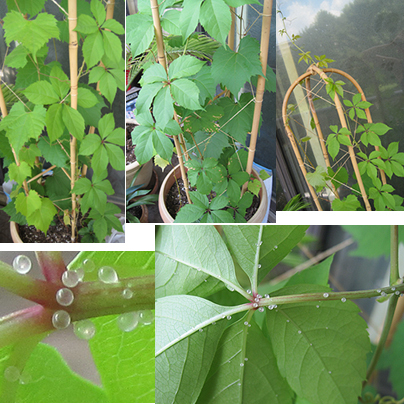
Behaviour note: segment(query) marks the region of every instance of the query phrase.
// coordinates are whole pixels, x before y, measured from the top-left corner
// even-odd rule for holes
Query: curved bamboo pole
[[[77,0],[69,0],[68,7],[69,35],[69,58],[70,70],[71,92],[71,107],[77,110],[78,88],[78,47],[77,34],[74,30],[77,24]],[[71,180],[71,189],[74,188],[77,175],[77,141],[74,136],[70,135],[70,158]],[[76,198],[76,194],[72,193],[71,199],[72,203],[71,220],[71,238],[72,242],[76,242],[76,224],[77,220],[76,215],[77,203]]]
[[[158,61],[164,68],[167,73],[167,66],[164,48],[163,36],[160,21],[159,12],[159,8],[157,0],[150,0],[151,4],[152,15],[154,24],[156,39],[158,54]],[[178,155],[179,164],[180,164],[181,175],[184,185],[187,198],[189,204],[192,204],[189,193],[189,186],[184,164],[182,156],[181,146],[179,141],[178,136],[173,136],[176,149],[177,149]],[[174,117],[178,124],[179,120],[177,115],[174,110]]]
[[[246,170],[249,175],[251,175],[253,162],[255,154],[260,120],[265,87],[267,64],[269,45],[272,10],[273,0],[264,0],[262,19],[262,25],[260,47],[260,57],[263,75],[258,77],[258,80],[256,93],[252,128],[251,132],[248,157]],[[243,184],[243,192],[245,192],[248,183]]]

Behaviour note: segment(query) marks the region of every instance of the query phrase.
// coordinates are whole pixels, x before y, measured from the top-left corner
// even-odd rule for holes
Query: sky
[[[285,18],[287,18],[286,23],[286,29],[290,35],[294,34],[297,35],[305,28],[309,26],[314,22],[315,16],[320,9],[325,10],[336,16],[340,15],[345,5],[350,3],[354,0],[277,0],[277,10],[281,10]],[[277,15],[277,32],[283,28],[281,16],[278,12]],[[281,37],[278,33],[277,38],[278,43],[286,40],[285,36]]]

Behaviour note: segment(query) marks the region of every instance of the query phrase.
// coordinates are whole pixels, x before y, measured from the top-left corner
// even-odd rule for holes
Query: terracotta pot
[[[174,183],[176,178],[180,178],[181,176],[180,166],[178,164],[165,178],[160,189],[159,197],[158,201],[159,211],[162,219],[164,223],[173,223],[174,220],[167,210],[165,202],[168,192]],[[266,190],[264,182],[262,181],[257,172],[253,168],[253,175],[259,180],[261,184],[261,188],[259,194],[260,200],[260,204],[257,211],[249,221],[248,219],[248,223],[262,223],[265,217],[267,211],[268,205],[268,199]]]
[[[152,160],[150,160],[141,166],[137,161],[126,166],[125,170],[126,174],[126,188],[129,188],[136,172],[141,168],[142,168],[140,173],[135,181],[134,185],[144,184],[144,189],[148,185],[151,179],[153,171],[153,164]]]
[[[10,223],[10,230],[12,239],[14,243],[23,243],[19,235],[19,227],[17,223],[12,221]]]

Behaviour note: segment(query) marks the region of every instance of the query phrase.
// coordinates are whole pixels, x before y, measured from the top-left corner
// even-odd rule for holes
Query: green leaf
[[[117,90],[117,83],[115,78],[111,73],[107,72],[105,76],[100,81],[100,86],[99,84],[101,94],[112,104],[114,100]]]
[[[258,0],[225,0],[226,4],[227,4],[231,7],[240,7],[244,5],[251,4],[260,4]]]
[[[105,52],[106,55],[111,59],[117,63],[119,62],[122,57],[122,45],[120,40],[114,33],[104,30],[102,33]]]
[[[170,86],[172,95],[175,101],[180,105],[186,108],[193,110],[197,110],[202,109],[198,101],[199,97],[199,90],[195,83],[187,79],[179,79],[172,82]]]
[[[188,55],[184,55],[176,59],[170,64],[168,72],[168,76],[170,80],[187,77],[197,74],[201,69],[205,63],[202,61],[192,56]]]
[[[21,43],[34,57],[36,60],[36,54],[51,38],[55,38],[59,39],[59,31],[57,27],[55,17],[46,13],[41,13],[33,20],[25,20],[21,12],[11,11],[4,18],[4,23],[3,27],[5,31],[5,35],[7,46],[13,41]]]
[[[58,102],[60,98],[50,83],[46,81],[38,81],[38,82],[31,84],[23,93],[29,100],[35,104],[42,105],[48,104],[52,104]]]
[[[8,11],[12,11],[13,10],[23,14],[29,14],[33,16],[37,14],[44,8],[45,0],[34,0],[36,1],[28,0],[18,0],[18,8],[15,0],[6,0],[8,9]]]
[[[133,57],[135,57],[143,53],[150,45],[153,39],[154,35],[154,28],[152,16],[139,13],[137,14],[131,15],[126,18],[126,41],[130,44]]]
[[[261,242],[259,261],[261,267],[258,272],[258,279],[262,280],[269,272],[273,268],[285,257],[304,236],[308,226],[286,226],[288,225],[274,227],[270,226],[263,226],[262,240],[259,240],[259,226],[245,226],[229,225],[223,227],[230,251],[237,261],[240,266],[252,281],[253,280],[255,256],[257,249],[257,243]]]
[[[211,317],[219,315],[230,308],[221,306],[195,296],[169,296],[157,300],[156,305],[156,402],[183,402],[195,402],[200,392],[212,361],[221,335],[225,325],[225,320],[218,321],[216,325],[201,328],[202,332],[198,332],[204,321],[208,321]],[[189,355],[192,348],[193,355]]]
[[[152,140],[154,148],[156,151],[156,153],[167,160],[171,160],[171,159],[173,152],[173,145],[169,138],[162,132],[158,130],[154,130],[153,132],[152,130]]]
[[[28,53],[24,46],[20,45],[19,45],[10,53],[6,56],[5,61],[5,65],[15,68],[20,68],[24,67],[27,63],[27,57]]]
[[[83,138],[85,126],[84,120],[80,113],[76,110],[65,104],[64,103],[62,114],[62,119],[70,133],[76,138],[81,141]]]
[[[191,293],[203,297],[223,288],[222,280],[227,279],[232,283],[237,282],[235,275],[233,262],[224,242],[213,226],[165,226],[160,228],[156,236],[156,297],[160,297],[175,294],[182,294]]]
[[[89,77],[89,84],[93,83],[97,83],[97,82],[102,80],[107,74],[106,70],[103,67],[99,66],[95,66],[90,70]]]
[[[89,69],[98,63],[99,63],[104,54],[104,47],[103,36],[99,30],[96,33],[88,35],[84,41],[83,48],[82,48],[84,59]]]
[[[143,164],[150,160],[153,156],[154,149],[153,145],[152,134],[153,129],[151,127],[141,126],[137,126],[132,133],[132,139],[137,148],[136,155],[137,161],[141,164]]]
[[[78,90],[78,100],[77,98],[78,105],[82,106],[84,108],[90,108],[98,104],[98,100],[96,96],[91,90],[81,87],[79,87]]]
[[[50,75],[50,81],[54,90],[59,98],[59,99],[63,99],[66,96],[70,89],[70,81],[68,77],[64,72],[59,66],[55,65],[52,69]]]
[[[108,143],[106,143],[104,147],[105,147],[108,156],[108,160],[112,167],[116,170],[121,171],[125,169],[125,157],[122,149],[118,146]]]
[[[102,25],[104,23],[106,16],[106,11],[103,4],[100,0],[91,0],[91,1],[90,5],[92,14],[93,14],[97,21],[98,25]]]
[[[44,159],[51,164],[60,167],[65,167],[68,159],[66,153],[58,143],[52,145],[50,140],[47,136],[42,136],[38,143],[38,147],[40,150]]]
[[[137,115],[148,112],[151,105],[153,99],[163,86],[164,83],[158,82],[143,86],[139,93],[138,100],[137,98],[136,107]]]
[[[78,18],[76,28],[73,30],[87,35],[89,34],[93,34],[97,32],[99,28],[98,27],[97,23],[94,18],[90,17],[91,16],[84,14],[82,14],[78,16]]]
[[[102,24],[102,28],[107,29],[113,32],[118,35],[121,35],[125,34],[125,30],[121,23],[120,23],[114,19],[108,19]]]
[[[13,163],[9,165],[9,177],[20,185],[31,175],[31,168],[26,162],[22,161],[21,161],[19,166],[16,165],[18,164]]]
[[[205,0],[202,5],[200,9],[200,21],[203,26],[210,36],[217,40],[224,46],[226,46],[226,39],[228,34],[230,30],[231,22],[231,15],[230,10],[226,3],[222,0]]]
[[[321,166],[317,166],[315,172],[306,174],[307,181],[308,181],[310,185],[316,188],[317,192],[321,191],[326,185],[326,173],[325,168]]]
[[[170,90],[170,86],[167,85],[160,90],[157,94],[154,101],[153,110],[153,115],[155,116],[157,124],[163,128],[166,126],[169,121],[173,118],[174,112],[174,107],[173,103],[174,101],[171,96]]]
[[[5,117],[0,123],[0,130],[5,129],[7,138],[8,138],[10,143],[14,150],[19,151],[24,144],[31,138],[36,139],[40,136],[45,125],[45,119],[46,111],[43,106],[36,105],[32,112],[26,112],[23,104],[21,102],[14,104],[8,116]]]
[[[196,27],[198,23],[202,0],[184,0],[183,4],[183,8],[181,12],[180,19],[180,25],[182,33],[183,41],[184,41],[194,32]]]
[[[15,206],[16,210],[25,216],[29,216],[30,215],[41,208],[41,199],[37,192],[33,190],[30,190],[28,196],[27,196],[22,192],[17,195],[15,202]]]
[[[362,383],[366,374],[366,355],[370,348],[366,322],[358,315],[359,311],[358,307],[350,301],[343,303],[339,301],[322,301],[317,303],[310,302],[287,305],[276,310],[267,311],[267,319],[266,323],[281,374],[285,376],[289,384],[299,397],[305,398],[314,404],[333,403],[356,404],[362,388]],[[329,288],[313,285],[309,287],[305,286],[294,286],[282,289],[282,295],[312,292],[328,292]]]
[[[332,202],[332,210],[339,211],[353,211],[360,210],[361,206],[361,205],[358,199],[355,195],[348,195],[347,197],[341,200],[339,199],[334,199]]]
[[[205,102],[206,98],[213,99],[215,95],[216,90],[216,86],[211,74],[211,70],[210,67],[205,65],[201,69],[198,73],[194,76],[193,81],[197,86],[200,92],[200,96],[199,100],[202,106]]]
[[[194,204],[187,204],[181,208],[177,214],[175,219],[174,222],[177,223],[192,223],[196,222],[201,219],[201,217],[205,212],[207,208],[204,208],[200,206],[198,206]]]
[[[246,315],[225,330],[220,341],[215,357],[201,394],[197,403],[236,403],[240,404],[250,402],[253,396],[254,403],[292,404],[293,393],[283,377],[279,373],[270,342],[264,335],[254,320],[245,326]]]
[[[248,35],[241,40],[238,52],[221,47],[216,51],[213,57],[212,68],[212,75],[215,81],[223,84],[230,90],[233,95],[237,96],[243,85],[253,76],[262,74],[262,69],[259,57],[259,42]]]
[[[42,231],[46,234],[48,229],[56,214],[57,210],[50,199],[46,198],[41,198],[41,206],[39,212],[37,209],[34,213],[27,217],[27,223],[34,226],[38,229]]]
[[[181,35],[181,29],[180,20],[182,12],[180,10],[170,9],[172,10],[167,10],[164,14],[163,18],[161,20],[161,25],[163,30],[170,33],[170,34],[177,35]]]

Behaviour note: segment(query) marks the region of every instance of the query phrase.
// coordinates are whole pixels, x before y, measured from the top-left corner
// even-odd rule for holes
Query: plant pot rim
[[[180,165],[178,164],[169,172],[162,183],[159,194],[158,205],[160,214],[164,223],[173,223],[174,220],[168,211],[166,207],[165,200],[169,189],[166,190],[169,180],[176,172],[180,170]],[[259,206],[257,211],[246,223],[261,223],[265,216],[268,205],[268,198],[266,190],[265,184],[259,176],[258,172],[253,168],[252,174],[260,181],[261,187],[259,194],[260,200]],[[262,220],[258,220],[259,217],[262,217]]]
[[[14,243],[23,243],[23,242],[19,235],[19,226],[16,222],[12,221],[10,221],[10,231],[12,239]]]

